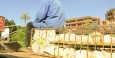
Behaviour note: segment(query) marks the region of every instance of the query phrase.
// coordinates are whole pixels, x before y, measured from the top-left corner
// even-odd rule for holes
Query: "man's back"
[[[43,0],[40,8],[38,13],[37,14],[36,19],[33,23],[33,26],[37,28],[55,28],[64,26],[65,20],[65,14],[62,6],[58,0]]]

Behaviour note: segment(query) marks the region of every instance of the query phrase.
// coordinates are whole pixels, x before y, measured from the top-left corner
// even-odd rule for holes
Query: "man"
[[[26,46],[29,46],[30,44],[30,32],[31,28],[59,28],[64,26],[65,20],[65,16],[64,11],[62,6],[58,0],[42,0],[42,4],[41,5],[38,14],[37,12],[36,20],[33,22],[29,22],[26,27],[27,27],[26,43]]]

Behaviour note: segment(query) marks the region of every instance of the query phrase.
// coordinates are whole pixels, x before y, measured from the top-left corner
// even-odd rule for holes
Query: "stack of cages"
[[[115,58],[114,47],[115,49],[115,29],[113,25],[112,24],[108,26],[89,27],[83,28],[61,28],[55,29],[49,28],[35,29],[37,28],[32,29],[31,34],[31,48],[34,54],[35,53],[41,55],[48,56],[50,55],[51,57],[64,58]]]

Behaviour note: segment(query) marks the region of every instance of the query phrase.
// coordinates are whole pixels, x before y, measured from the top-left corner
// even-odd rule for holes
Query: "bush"
[[[17,42],[23,47],[27,46],[25,45],[25,41],[26,29],[24,28],[20,28],[22,29],[18,29],[17,32],[11,35],[11,39],[13,42]]]

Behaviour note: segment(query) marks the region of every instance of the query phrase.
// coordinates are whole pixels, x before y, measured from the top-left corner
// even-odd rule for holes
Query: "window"
[[[76,22],[76,20],[72,20],[69,22]]]
[[[104,26],[106,23],[107,22],[103,22]]]
[[[82,23],[80,23],[76,25],[79,27],[82,27]]]
[[[76,24],[70,24],[72,25],[68,25],[71,26],[76,26]]]

